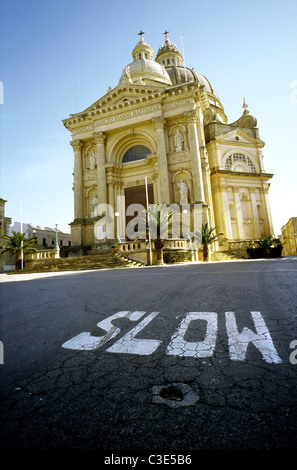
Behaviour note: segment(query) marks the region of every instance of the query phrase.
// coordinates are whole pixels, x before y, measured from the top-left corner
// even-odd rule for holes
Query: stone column
[[[167,157],[165,136],[164,129],[165,123],[165,119],[161,118],[152,119],[155,126],[157,137],[157,151],[158,155],[159,175],[160,199],[160,203],[170,204],[170,200],[169,181],[168,172]]]
[[[96,144],[97,171],[97,196],[99,204],[107,204],[107,186],[106,181],[105,158],[105,143],[106,137],[103,132],[97,132],[93,134]]]
[[[82,147],[82,142],[78,140],[74,141],[70,142],[74,152],[74,219],[83,219],[83,196],[82,173],[82,151],[81,153]]]
[[[184,114],[188,122],[188,131],[190,151],[191,155],[192,171],[194,192],[194,196],[195,202],[204,203],[205,201],[203,184],[203,180],[200,157],[198,136],[197,129],[197,116],[195,111],[192,111]]]

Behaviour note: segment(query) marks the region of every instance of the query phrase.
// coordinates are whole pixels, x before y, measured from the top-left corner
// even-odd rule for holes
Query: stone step
[[[211,261],[222,261],[235,260],[240,259],[238,260],[243,260],[244,258],[237,253],[233,252],[225,251],[217,251],[219,252],[215,252],[211,253],[211,258],[210,256]]]
[[[101,254],[66,258],[37,260],[27,265],[22,272],[24,273],[43,272],[70,271],[94,269],[108,269],[126,267],[139,267],[143,265],[110,252],[104,252]]]

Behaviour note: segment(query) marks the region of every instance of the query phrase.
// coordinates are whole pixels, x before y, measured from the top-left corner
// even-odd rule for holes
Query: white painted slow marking
[[[260,351],[264,359],[269,363],[280,363],[282,362],[273,344],[269,331],[260,312],[256,311],[252,311],[251,313],[257,333],[252,332],[251,330],[245,327],[240,334],[238,331],[234,312],[225,312],[227,333],[228,333],[229,353],[231,360],[243,361],[246,357],[246,353],[249,343],[253,343],[256,348]]]
[[[112,346],[106,350],[107,352],[118,353],[134,354],[143,355],[149,355],[154,353],[161,343],[162,342],[158,340],[148,339],[136,339],[135,336],[141,331],[157,316],[159,312],[153,312],[148,316],[134,328],[125,335]]]
[[[120,311],[98,323],[97,327],[101,328],[107,332],[104,336],[93,336],[88,332],[83,332],[66,342],[61,346],[66,349],[83,350],[93,350],[98,348],[117,336],[121,332],[120,328],[114,326],[111,322],[116,319],[121,318],[126,318],[132,321],[136,321],[140,319],[146,313],[143,311],[137,311],[133,312],[129,311]]]
[[[169,355],[189,357],[211,357],[214,351],[217,335],[217,314],[214,312],[189,312],[185,318],[181,323],[176,333],[172,337],[166,353]],[[195,342],[187,342],[184,338],[190,323],[195,320],[202,320],[207,322],[207,326],[206,335],[203,341]]]
[[[218,315],[214,312],[189,312],[180,324],[177,330],[172,336],[166,351],[166,355],[201,358],[208,358],[213,355],[216,344],[218,328]],[[248,346],[251,342],[258,349],[265,361],[277,364],[282,362],[274,346],[268,329],[260,312],[252,310],[251,314],[254,322],[256,333],[245,327],[240,333],[237,326],[234,312],[225,312],[226,327],[228,338],[230,360],[245,361]],[[146,312],[142,311],[120,311],[98,323],[98,327],[106,331],[106,334],[99,336],[93,336],[88,332],[83,332],[63,344],[62,348],[78,350],[94,350],[104,345],[119,335],[121,329],[113,325],[112,321],[122,317],[135,322],[143,318]],[[112,353],[147,355],[153,354],[162,342],[155,339],[137,339],[136,337],[160,312],[153,312],[148,315],[135,327],[127,333],[105,351]],[[207,321],[207,326],[205,336],[203,340],[195,342],[189,342],[184,339],[192,321]]]

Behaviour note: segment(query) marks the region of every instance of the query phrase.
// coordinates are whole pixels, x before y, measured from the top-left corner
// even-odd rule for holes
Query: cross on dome
[[[138,34],[140,37],[141,35],[141,39],[143,39],[142,36],[146,33],[142,31],[142,28]]]

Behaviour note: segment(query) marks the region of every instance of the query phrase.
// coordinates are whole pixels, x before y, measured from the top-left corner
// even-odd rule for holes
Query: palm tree
[[[201,235],[201,241],[203,248],[203,261],[208,261],[209,259],[209,245],[218,240],[221,235],[222,237],[223,233],[216,234],[214,233],[215,229],[216,228],[208,228],[208,224],[206,223],[207,224],[202,224]]]
[[[4,250],[0,253],[2,254],[5,252],[10,252],[11,256],[15,255],[15,269],[19,269],[22,252],[25,253],[33,250],[36,251],[36,248],[33,246],[36,242],[35,238],[25,239],[25,237],[27,232],[23,234],[19,232],[12,231],[13,236],[3,235],[4,245]]]
[[[163,258],[163,254],[164,240],[166,235],[172,231],[173,227],[172,219],[173,215],[173,212],[167,210],[167,206],[160,204],[151,204],[140,216],[146,219],[141,226],[146,228],[144,233],[139,233],[139,236],[147,239],[150,236],[153,241],[154,239],[154,244],[156,252],[156,264],[161,266],[164,262]]]

